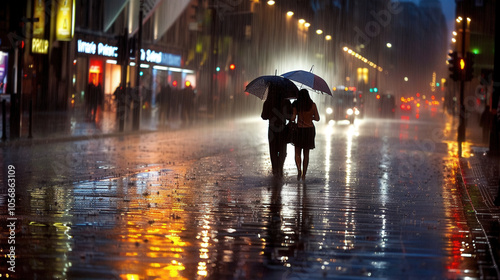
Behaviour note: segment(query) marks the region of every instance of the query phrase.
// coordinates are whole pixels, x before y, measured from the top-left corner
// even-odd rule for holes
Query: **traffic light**
[[[471,81],[473,78],[474,57],[475,56],[472,52],[468,52],[466,53],[465,62],[465,81]]]
[[[235,64],[230,64],[229,67],[230,70],[235,70],[236,67]]]
[[[449,67],[450,73],[451,71],[450,78],[455,81],[461,80],[459,66],[460,68],[458,57],[458,55],[456,51],[454,51],[448,54],[450,58],[448,60]]]

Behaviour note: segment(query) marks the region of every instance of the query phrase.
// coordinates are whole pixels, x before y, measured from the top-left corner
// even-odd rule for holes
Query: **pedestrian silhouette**
[[[287,133],[285,129],[286,121],[290,119],[292,111],[291,102],[287,99],[283,98],[283,94],[280,89],[271,84],[268,89],[268,97],[264,103],[261,118],[265,120],[269,120],[268,134],[269,148],[273,175],[280,177],[283,177],[283,167],[286,156],[287,140]]]
[[[101,85],[99,81],[98,75],[93,74],[92,77],[92,81],[88,84],[87,89],[87,96],[86,100],[87,110],[87,117],[89,117],[91,121],[95,121],[99,109],[103,102],[104,96],[103,91]]]
[[[193,123],[194,117],[194,107],[195,93],[191,85],[189,85],[183,90],[182,95],[182,119],[184,123],[188,125]]]
[[[294,142],[291,143],[295,146],[295,160],[298,173],[297,180],[305,180],[307,170],[309,162],[309,150],[315,148],[315,127],[312,121],[319,121],[320,119],[316,104],[311,99],[307,90],[305,89],[301,89],[298,94],[298,98],[293,104],[293,110],[292,121],[297,120],[297,136]],[[302,151],[304,156],[303,163],[301,159]]]
[[[159,106],[159,121],[160,125],[162,125],[169,120],[170,107],[171,99],[171,93],[172,91],[170,86],[166,81],[165,84],[162,86],[157,98]]]

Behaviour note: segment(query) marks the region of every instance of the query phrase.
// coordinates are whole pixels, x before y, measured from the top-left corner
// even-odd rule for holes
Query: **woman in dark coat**
[[[286,121],[290,119],[292,111],[291,102],[287,99],[283,98],[283,94],[279,89],[272,85],[270,85],[268,89],[268,96],[263,106],[263,110],[261,116],[263,120],[269,120],[268,135],[271,162],[272,166],[272,171],[275,176],[282,177],[283,175],[283,168],[286,155],[287,142]]]

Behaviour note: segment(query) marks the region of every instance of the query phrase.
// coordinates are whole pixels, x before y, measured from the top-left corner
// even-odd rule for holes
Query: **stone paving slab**
[[[469,157],[460,159],[460,168],[461,174],[467,193],[469,199],[479,227],[486,237],[485,243],[489,246],[481,246],[481,250],[488,251],[493,258],[493,265],[486,265],[482,272],[485,275],[500,278],[500,274],[498,264],[500,260],[500,207],[495,205],[495,200],[498,193],[499,168],[500,158],[492,155],[488,155],[488,149],[484,147],[471,147],[471,156]]]

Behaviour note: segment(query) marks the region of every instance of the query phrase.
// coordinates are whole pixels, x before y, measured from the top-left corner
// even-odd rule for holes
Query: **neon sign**
[[[80,53],[88,54],[97,55],[108,57],[118,57],[118,52],[117,54],[118,47],[106,44],[104,44],[100,42],[97,44],[94,42],[87,42],[80,39],[79,39],[77,43],[77,52]]]
[[[32,52],[35,53],[43,54],[47,54],[48,52],[49,41],[44,39],[34,38],[32,40]]]
[[[83,54],[96,55],[115,58],[118,57],[118,47],[116,46],[105,44],[100,42],[96,42],[92,41],[90,42],[79,39],[77,42],[77,52]],[[181,63],[182,59],[181,55],[177,55],[169,53],[160,52],[149,49],[145,50],[141,48],[141,53],[140,60],[145,62],[177,67],[181,67]]]
[[[164,65],[180,67],[181,65],[181,56],[168,53],[159,52],[153,51],[155,50],[147,49],[148,50],[141,49],[141,61],[144,61],[157,64]]]

